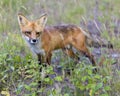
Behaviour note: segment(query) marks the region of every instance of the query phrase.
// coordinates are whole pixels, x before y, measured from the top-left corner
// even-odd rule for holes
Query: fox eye
[[[29,34],[30,36],[31,32],[29,31],[25,31],[25,34]]]
[[[40,35],[42,32],[36,32],[36,35]]]

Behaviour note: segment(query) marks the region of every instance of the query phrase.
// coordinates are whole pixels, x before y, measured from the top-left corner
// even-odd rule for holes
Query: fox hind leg
[[[78,63],[80,58],[73,52],[72,48],[65,48],[61,50],[63,51],[63,52],[71,58],[74,59],[74,63],[77,64]],[[70,69],[68,67],[65,71],[66,74],[71,75],[71,71],[75,70],[73,69],[75,68]]]
[[[81,52],[87,57],[88,57],[91,62],[93,66],[96,66],[96,63],[93,56],[89,51],[85,44],[86,43],[83,43],[79,44],[81,43],[77,44],[76,42],[74,43],[73,44],[73,45],[77,50]],[[95,70],[93,70],[94,73],[98,71],[97,70],[95,67]]]
[[[67,49],[65,48],[61,50],[63,51],[63,52],[70,57],[74,59],[80,60],[79,59],[79,57],[74,53],[72,49]]]
[[[53,53],[49,52],[46,57],[46,61],[49,66],[51,64],[51,60],[52,54]]]

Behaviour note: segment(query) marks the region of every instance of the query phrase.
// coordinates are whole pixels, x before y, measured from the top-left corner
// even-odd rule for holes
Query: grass
[[[0,15],[0,42],[1,40],[0,47],[0,94],[7,94],[4,96],[14,96],[18,95],[23,96],[36,96],[36,91],[44,96],[101,96],[119,96],[120,94],[119,89],[120,91],[120,80],[119,59],[120,57],[111,57],[112,53],[116,53],[120,54],[120,50],[119,49],[120,45],[119,40],[120,42],[119,27],[119,6],[120,0],[103,0],[102,2],[93,0],[90,1],[86,0],[73,0],[67,1],[63,0],[59,1],[53,0],[52,2],[47,0],[34,0],[34,2],[31,0],[0,0],[0,7],[1,10]],[[101,50],[101,55],[99,56],[95,55],[96,61],[98,62],[102,61],[102,63],[97,74],[93,74],[91,69],[95,68],[89,64],[87,58],[82,58],[82,62],[75,66],[73,61],[68,57],[66,57],[63,53],[59,52],[55,52],[52,59],[55,63],[45,69],[46,73],[57,76],[53,78],[42,79],[39,73],[39,66],[37,63],[37,59],[35,55],[33,55],[23,40],[20,31],[17,20],[17,15],[20,11],[22,13],[30,19],[34,19],[38,18],[44,12],[48,12],[48,21],[47,25],[51,25],[69,23],[77,24],[86,28],[88,23],[95,20],[99,21],[100,25],[99,27],[101,35],[100,37],[112,42],[114,46],[114,50],[103,48]],[[72,71],[72,75],[66,75],[64,70],[62,70],[61,75],[58,74],[53,71],[54,68],[60,66],[55,64],[57,60],[62,68],[62,69],[71,68],[72,70],[73,66],[75,70]],[[44,86],[37,90],[37,83],[41,78],[45,83],[49,84],[50,88]],[[85,18],[84,22],[82,18]],[[96,26],[91,26],[94,27]]]

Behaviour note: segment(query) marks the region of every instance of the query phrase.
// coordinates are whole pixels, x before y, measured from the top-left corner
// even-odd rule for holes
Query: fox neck
[[[24,38],[31,50],[36,54],[46,55],[45,54],[45,50],[43,48],[41,38],[38,38],[38,43],[36,44],[31,44],[30,42],[30,38],[26,36],[24,36]]]

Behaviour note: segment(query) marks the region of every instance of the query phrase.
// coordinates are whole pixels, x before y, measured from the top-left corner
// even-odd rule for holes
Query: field
[[[0,42],[1,40],[0,47],[0,96],[120,96],[120,36],[120,12],[119,8],[120,4],[120,0],[0,0]],[[36,55],[31,52],[27,45],[24,41],[21,35],[20,29],[18,25],[17,16],[18,12],[24,14],[28,19],[33,20],[38,18],[44,13],[48,13],[48,19],[47,26],[57,25],[62,24],[75,24],[79,26],[91,34],[91,37],[95,40],[106,43],[113,43],[113,49],[109,48],[99,48],[89,47],[89,49],[94,56],[96,61],[98,65],[97,67],[99,70],[95,75],[92,71],[94,68],[87,58],[80,54],[80,60],[79,64],[75,64],[74,60],[70,58],[61,52],[61,50],[58,50],[53,53],[52,64],[44,69],[45,72],[50,75],[49,78],[41,78],[41,74],[39,73],[39,69],[40,65],[38,65]],[[44,81],[40,89],[37,87],[40,80]],[[70,70],[70,75],[66,73]]]

